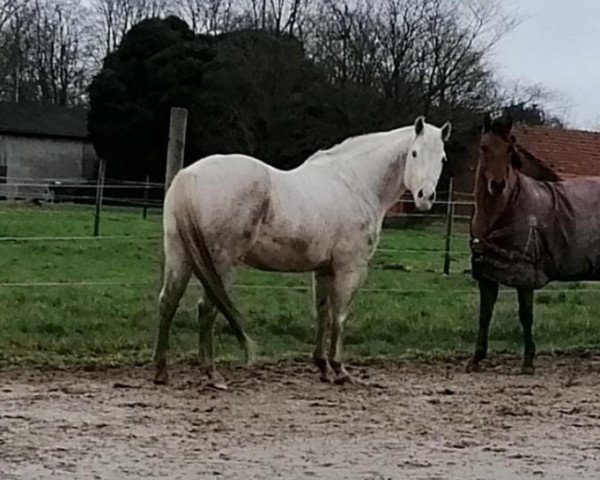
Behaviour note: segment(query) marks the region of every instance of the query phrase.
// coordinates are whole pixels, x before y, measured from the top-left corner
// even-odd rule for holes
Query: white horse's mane
[[[398,141],[401,139],[398,134],[411,130],[413,127],[404,127],[387,131],[364,134],[348,138],[328,149],[319,150],[308,158],[304,163],[313,163],[318,161],[327,162],[334,160],[345,160],[353,158],[360,155],[364,155],[387,144],[385,141],[391,139]]]

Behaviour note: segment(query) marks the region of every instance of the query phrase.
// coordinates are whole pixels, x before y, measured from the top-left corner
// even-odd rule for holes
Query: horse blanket
[[[484,238],[471,238],[472,262],[472,275],[477,280],[484,278],[507,286],[528,289],[538,289],[553,281],[567,281],[600,280],[600,176],[554,182],[538,181],[517,172],[517,180],[504,211]]]

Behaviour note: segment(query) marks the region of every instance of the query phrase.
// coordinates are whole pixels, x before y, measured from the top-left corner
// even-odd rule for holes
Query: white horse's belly
[[[297,236],[271,236],[259,238],[242,260],[245,265],[262,270],[292,272],[305,272],[317,270],[328,265],[330,261],[328,251],[322,242]]]

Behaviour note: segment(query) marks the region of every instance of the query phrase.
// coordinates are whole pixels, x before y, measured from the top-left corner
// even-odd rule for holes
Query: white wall
[[[79,140],[42,138],[7,135],[0,135],[0,165],[7,165],[7,185],[0,184],[0,195],[11,198],[24,193],[30,194],[38,193],[45,197],[46,188],[40,187],[11,187],[10,183],[48,183],[47,179],[79,179],[90,178],[94,173],[94,160],[90,153],[90,149],[94,151],[89,142]]]

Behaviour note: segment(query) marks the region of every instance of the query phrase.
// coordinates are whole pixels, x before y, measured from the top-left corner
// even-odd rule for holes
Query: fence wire
[[[105,192],[117,190],[117,195],[111,196],[100,195],[101,207],[115,208],[119,209],[124,208],[131,212],[139,208],[145,219],[149,208],[161,211],[164,184],[146,181],[126,181],[103,177],[104,183],[93,184],[83,182],[79,179],[69,178],[20,177],[8,179],[11,183],[5,183],[1,185],[5,192],[13,194],[20,199],[40,201],[42,205],[52,205],[52,210],[43,210],[43,213],[59,214],[71,211],[70,207],[90,208],[99,196],[90,194],[93,190]],[[144,237],[132,235],[66,235],[62,236],[0,236],[0,244],[9,245],[22,245],[27,243],[52,242],[78,242],[94,244],[104,242],[153,242],[161,240],[161,235]],[[442,248],[408,248],[402,249],[379,247],[377,253],[400,254],[437,257],[449,257],[459,261],[456,257],[470,256],[470,250],[449,250]],[[0,283],[0,287],[63,287],[67,286],[78,287],[95,287],[117,285],[137,285],[137,283],[121,284],[101,282],[42,282]],[[392,209],[389,219],[447,219],[447,214],[433,212],[421,213],[402,211],[394,213]],[[458,195],[450,203],[456,206],[472,206],[473,202],[468,200],[472,195]],[[364,291],[399,293],[425,293],[430,290],[407,290],[367,289]],[[440,191],[435,206],[448,206],[447,196],[453,193]],[[413,204],[411,196],[407,195],[397,201],[397,205]],[[27,188],[45,188],[45,194],[27,191]],[[149,198],[149,191],[160,191],[161,198]],[[119,196],[119,190],[131,190],[132,196]],[[236,288],[268,288],[265,286],[241,285]],[[1,215],[20,214],[23,212],[14,212],[0,211]],[[468,235],[455,232],[452,237],[468,237]],[[100,209],[96,208],[96,220],[99,224]],[[144,191],[144,198],[133,193]],[[454,214],[453,218],[469,218]],[[47,200],[40,200],[40,196],[46,196]],[[308,287],[293,287],[300,290]],[[267,287],[271,288],[291,288],[289,287]],[[12,187],[15,192],[9,192]],[[17,192],[20,187],[23,191]]]
[[[64,236],[46,237],[42,236],[22,237],[17,236],[9,237],[0,237],[0,242],[15,242],[13,243],[36,241],[89,241],[96,242],[106,240],[119,240],[142,241],[152,241],[159,240],[161,236],[149,237],[139,237],[123,235],[116,235],[114,236]]]
[[[162,236],[110,235],[97,236],[85,235],[74,235],[70,236],[6,236],[0,237],[0,244],[21,244],[41,242],[83,242],[94,243],[123,241],[128,242],[153,242],[161,240]],[[1,289],[35,288],[95,288],[118,287],[158,287],[156,282],[88,281],[63,282],[57,281],[28,281],[26,282],[0,282]],[[436,255],[467,256],[472,253],[468,250],[454,250],[448,251],[443,248],[410,248],[400,249],[384,247],[379,247],[377,253],[391,253],[417,255]],[[360,289],[361,292],[380,294],[414,295],[439,293],[439,289],[435,288],[414,289],[382,288],[365,287]],[[235,284],[234,289],[248,290],[308,291],[312,287],[305,285],[271,285],[249,284]],[[144,199],[109,197],[104,200],[134,204],[138,207],[162,207],[161,202]],[[600,294],[600,289],[586,288],[548,288],[543,292],[555,294],[576,292],[581,293]],[[132,187],[147,188],[147,184],[140,182],[122,182],[110,179],[111,183],[105,187],[120,187],[127,188]],[[397,214],[398,217],[443,218],[447,215],[426,213],[422,214],[402,213]],[[474,295],[478,294],[478,288],[468,289],[461,288],[445,290],[457,294]],[[454,200],[450,203],[459,206],[472,206],[474,202]],[[92,199],[96,197],[79,195],[63,197],[77,199]],[[468,238],[468,233],[454,232],[450,236]],[[513,289],[501,288],[500,293],[504,294],[513,292]],[[27,186],[43,184],[22,183],[12,185],[20,185]],[[436,203],[448,206],[448,201],[441,200]],[[398,203],[413,203],[409,200],[401,199]],[[157,183],[154,188],[164,187]],[[88,185],[89,188],[97,188],[93,185]],[[462,218],[455,214],[453,218]],[[440,234],[440,241],[445,237]],[[126,209],[131,212],[131,206]],[[28,180],[41,180],[32,178]],[[55,211],[51,213],[61,213]],[[9,212],[0,212],[4,214]]]
[[[43,236],[10,236],[0,237],[0,243],[10,243],[37,242],[41,241],[46,242],[67,242],[78,241],[89,242],[112,241],[110,240],[135,242],[156,241],[161,240],[162,236],[153,236],[143,237],[123,235],[108,235],[106,236],[55,236],[51,237]],[[399,253],[420,254],[424,255],[431,254],[445,254],[445,249],[397,249],[389,248],[378,248],[376,252],[387,253]],[[470,255],[470,250],[452,250],[451,254],[464,255]]]
[[[4,183],[1,185],[8,187],[32,187],[54,189],[65,189],[69,188],[78,189],[97,189],[97,186],[93,184],[75,184],[59,183],[55,184],[39,183]],[[135,184],[131,185],[115,184],[104,184],[104,189],[142,189],[163,190],[164,186],[137,185]]]
[[[25,191],[19,193],[18,188],[42,188],[48,190],[48,195],[61,196],[60,189],[71,189],[94,190],[98,188],[98,183],[85,182],[80,179],[70,178],[20,177],[4,178],[4,181],[0,186],[13,197],[23,198],[30,197],[38,198],[41,194],[29,193]],[[129,190],[164,191],[164,184],[156,182],[130,181],[108,178],[104,178],[103,189]],[[472,200],[463,200],[475,198],[473,193],[452,193],[454,199],[451,203],[457,206],[471,206],[475,204]],[[439,191],[437,200],[434,205],[447,205],[448,201],[447,196],[449,192]],[[62,195],[61,200],[90,200],[89,196],[83,195]],[[397,200],[396,204],[414,204],[411,195],[405,195]],[[129,197],[114,197],[109,200],[117,200],[127,201],[132,199]],[[8,191],[11,187],[16,191]]]
[[[20,182],[28,184],[33,183],[40,183],[47,187],[68,185],[73,186],[90,185],[89,181],[84,181],[80,178],[72,177],[8,177],[11,182]],[[147,186],[164,189],[164,183],[139,181],[130,181],[105,177],[105,180],[107,184],[138,186]],[[95,183],[92,187],[96,188]]]
[[[83,281],[79,282],[0,282],[0,288],[31,288],[35,287],[44,288],[49,288],[58,287],[63,288],[116,287],[133,287],[137,286],[152,287],[157,287],[157,283],[149,282],[122,282],[100,281]],[[359,289],[359,292],[381,294],[415,295],[422,294],[439,294],[440,289],[411,289],[381,288],[365,287]],[[313,287],[306,285],[297,285],[293,286],[279,285],[245,284],[234,284],[232,288],[242,290],[261,290],[298,291],[305,292],[310,291]],[[549,288],[544,290],[544,293],[560,294],[569,293],[587,293],[600,294],[600,288],[587,288],[578,287],[574,288]],[[478,289],[444,289],[445,292],[460,294],[475,295],[479,293]],[[515,293],[516,289],[504,288],[499,289],[499,294],[506,294]],[[200,285],[190,283],[190,287],[200,288]]]

